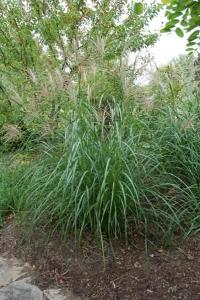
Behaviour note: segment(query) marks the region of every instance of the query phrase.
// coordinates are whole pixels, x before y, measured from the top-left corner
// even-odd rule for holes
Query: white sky
[[[153,58],[147,68],[143,75],[136,81],[140,84],[144,84],[148,83],[149,79],[151,78],[151,74],[155,67],[165,65],[170,62],[173,58],[177,58],[181,55],[186,54],[186,49],[187,37],[179,38],[174,31],[170,33],[161,33],[159,39],[156,44],[147,50],[147,51]],[[165,16],[165,12],[163,9],[158,15],[158,16],[153,19],[149,29],[153,31],[151,32],[156,32],[160,33],[161,27],[162,29],[167,20]],[[159,3],[162,1],[154,0],[145,0],[146,3],[150,4],[154,2]],[[134,56],[131,55],[134,60]]]
[[[186,37],[182,38],[179,37],[173,32],[169,33],[162,33],[159,40],[153,47],[149,52],[154,56],[155,62],[158,66],[166,64],[172,60],[174,58],[186,53],[186,45],[187,39]],[[159,32],[161,28],[162,28],[166,21],[166,19],[164,15],[164,10],[159,13],[159,15],[151,22],[153,23],[149,25],[151,29]],[[150,4],[151,3],[155,2],[157,3],[162,1],[160,1],[146,0],[146,2]]]

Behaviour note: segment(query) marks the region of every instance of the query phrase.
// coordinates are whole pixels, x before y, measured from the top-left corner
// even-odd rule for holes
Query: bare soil
[[[174,249],[168,250],[154,247],[148,248],[148,252],[144,251],[144,243],[137,236],[133,236],[133,242],[127,246],[123,241],[117,241],[113,249],[109,244],[106,244],[105,259],[103,260],[101,251],[92,238],[86,238],[80,251],[71,241],[65,245],[56,234],[47,239],[47,234],[41,230],[31,236],[29,243],[23,241],[22,237],[17,234],[10,217],[7,225],[0,233],[0,253],[9,256],[14,256],[30,264],[35,274],[35,283],[43,288],[47,287],[64,287],[69,288],[82,299],[113,300],[124,300],[169,299],[200,300],[200,235],[196,236],[187,241],[184,245],[179,245]]]

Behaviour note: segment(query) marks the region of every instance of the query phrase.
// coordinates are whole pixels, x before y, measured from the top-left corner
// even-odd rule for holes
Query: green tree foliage
[[[179,37],[183,37],[184,35],[184,31],[188,33],[190,32],[190,34],[188,38],[187,50],[190,51],[194,50],[194,45],[195,47],[198,43],[200,38],[200,5],[199,0],[162,0],[162,2],[166,7],[166,15],[168,19],[168,21],[165,26],[162,30],[162,32],[169,32],[173,29],[175,29],[176,33]]]
[[[150,21],[157,13],[157,6],[153,5],[149,6],[133,1],[128,2],[123,0],[119,1],[106,0],[92,1],[30,0],[22,1],[0,0],[0,96],[1,100],[0,109],[0,126],[7,122],[14,123],[24,123],[33,129],[42,126],[41,122],[57,122],[61,112],[66,110],[70,100],[88,96],[88,83],[93,89],[92,95],[100,100],[101,94],[109,95],[109,98],[116,97],[116,90],[121,96],[120,70],[116,75],[116,66],[122,65],[122,61],[130,52],[134,52],[153,44],[158,36],[147,29]],[[95,89],[99,90],[94,96]]]
[[[65,64],[72,71],[77,71],[80,56],[86,59],[87,55],[95,54],[96,50],[94,44],[97,38],[104,38],[105,42],[105,49],[104,58],[108,60],[118,57],[125,51],[135,51],[151,44],[155,41],[156,36],[145,30],[149,22],[157,12],[155,6],[149,7],[145,6],[144,11],[140,9],[140,16],[135,12],[134,0],[129,4],[124,1],[92,1],[92,5],[88,5],[86,1],[60,1],[56,0],[46,1],[8,1],[3,0],[0,4],[1,8],[1,24],[0,28],[1,34],[1,63],[17,70],[35,67],[41,63],[41,59],[47,56],[51,58],[52,63],[60,65]]]

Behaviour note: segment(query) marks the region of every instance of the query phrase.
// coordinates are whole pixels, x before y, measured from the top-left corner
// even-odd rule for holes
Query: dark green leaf
[[[164,27],[166,28],[161,29],[160,32],[162,33],[166,33],[171,31],[171,29]]]
[[[186,48],[187,53],[188,52],[191,52],[195,50],[192,48]]]
[[[173,27],[180,21],[177,19],[174,19],[170,20],[170,21],[166,23],[166,27],[169,27],[167,26],[172,27]]]
[[[177,13],[172,13],[170,16],[170,18],[174,19],[182,15],[182,13],[180,12],[175,12]]]
[[[194,24],[188,27],[187,28],[187,32],[189,32],[196,28],[196,24]]]
[[[189,36],[188,41],[190,42],[196,39],[197,39],[198,35],[199,37],[200,31],[200,30],[197,30],[195,31]]]
[[[176,28],[176,33],[179,37],[183,37],[184,35],[184,33],[181,28]]]
[[[196,43],[194,42],[189,42],[189,44],[188,42],[186,46],[189,47],[196,45]]]
[[[188,26],[188,22],[184,20],[182,20],[180,24],[185,27]]]

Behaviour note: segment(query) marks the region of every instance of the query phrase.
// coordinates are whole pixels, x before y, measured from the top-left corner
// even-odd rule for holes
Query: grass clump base
[[[83,102],[79,105],[74,121],[67,124],[64,135],[59,136],[59,142],[55,144],[45,144],[43,152],[28,169],[17,184],[18,192],[15,203],[15,209],[20,212],[20,219],[28,223],[31,230],[36,226],[48,226],[52,231],[58,230],[66,237],[74,233],[75,239],[80,242],[85,234],[92,233],[99,239],[103,247],[104,236],[110,239],[122,237],[128,240],[133,231],[143,236],[147,240],[170,244],[176,236],[185,237],[192,233],[199,231],[200,226],[199,179],[200,153],[199,155],[200,136],[197,130],[199,125],[197,121],[194,126],[184,129],[182,120],[173,119],[173,112],[160,107],[147,114],[139,105],[134,113],[127,107],[116,105],[113,111],[113,117],[108,124],[100,117],[96,108]]]

